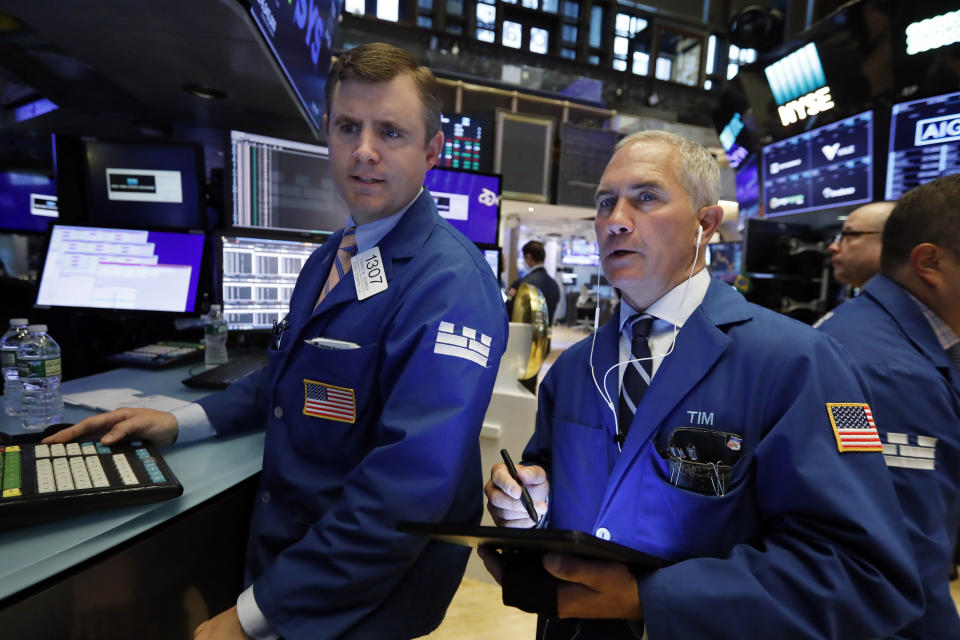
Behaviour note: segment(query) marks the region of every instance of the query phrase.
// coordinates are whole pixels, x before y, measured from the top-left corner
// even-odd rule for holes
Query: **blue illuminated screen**
[[[501,181],[499,175],[468,172],[441,168],[434,168],[426,173],[424,184],[436,202],[440,215],[474,243],[497,245],[500,204]]]
[[[50,223],[57,220],[58,214],[56,181],[45,175],[31,173],[9,171],[0,173],[0,229],[11,231],[38,232],[46,232]]]
[[[892,110],[885,192],[885,200],[896,200],[908,190],[941,176],[960,173],[960,92],[956,92],[894,105]]]

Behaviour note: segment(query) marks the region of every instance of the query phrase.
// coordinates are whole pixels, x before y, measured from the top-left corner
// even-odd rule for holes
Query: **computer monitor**
[[[179,143],[84,141],[83,146],[83,186],[87,222],[99,226],[138,227],[153,229],[187,230],[204,228],[206,210],[203,154],[201,145]]]
[[[489,171],[491,164],[493,141],[493,130],[487,118],[474,114],[441,114],[441,125],[444,138],[444,146],[436,166],[469,171]]]
[[[305,231],[323,234],[330,234],[344,227],[349,214],[346,205],[337,194],[330,173],[328,148],[322,146],[238,131],[230,131],[231,178],[227,183],[230,189],[227,200],[232,203],[232,227],[237,228]]]
[[[36,301],[38,307],[64,307],[189,313],[194,311],[205,236],[198,232],[177,232],[101,227],[84,227],[53,224]]]
[[[762,150],[762,186],[765,218],[823,209],[842,207],[869,202],[873,199],[873,159],[872,155],[873,133],[873,111],[868,111],[766,146]]]
[[[960,91],[896,104],[892,108],[885,190],[885,199],[889,201],[895,200],[911,189],[939,177],[960,171]]]
[[[743,246],[741,242],[719,242],[708,244],[706,248],[707,266],[711,275],[725,282],[732,283],[741,272],[742,262],[742,250]]]
[[[254,331],[271,330],[275,322],[282,320],[288,312],[290,299],[299,274],[307,259],[320,244],[307,238],[288,238],[221,234],[218,237],[218,272],[221,285],[223,315],[229,329],[235,331]]]
[[[501,179],[499,175],[456,170],[435,167],[426,173],[424,185],[430,192],[436,202],[440,215],[444,218],[474,243],[496,245],[498,241]]]
[[[746,221],[742,251],[742,271],[753,276],[764,275],[811,281],[820,277],[827,257],[825,234],[806,224],[763,219],[751,218]]]
[[[58,215],[56,181],[47,175],[15,171],[1,171],[0,176],[0,230],[17,232],[47,232],[49,224],[57,219]]]
[[[564,285],[575,285],[577,282],[577,273],[572,272],[563,271],[559,273],[561,281]]]
[[[742,162],[735,176],[738,211],[738,228],[742,230],[746,219],[759,216],[760,210],[759,167],[755,156]]]
[[[565,265],[594,266],[599,266],[599,250],[596,242],[582,238],[575,237],[563,241],[562,248],[561,263]]]
[[[478,247],[481,251],[485,259],[498,281],[500,277],[502,254],[499,246],[486,246],[480,245]]]

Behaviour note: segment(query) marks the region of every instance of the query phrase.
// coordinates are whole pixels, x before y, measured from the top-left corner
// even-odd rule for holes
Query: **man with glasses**
[[[882,442],[884,457],[894,482],[914,549],[924,588],[926,607],[923,617],[898,631],[893,637],[929,640],[960,639],[960,620],[948,584],[960,522],[960,306],[960,208],[960,174],[937,179],[903,194],[893,209],[882,233],[881,273],[868,283],[861,295],[837,307],[820,328],[845,346],[860,369],[872,395],[871,405]]]
[[[857,288],[862,288],[868,280],[880,272],[881,234],[886,220],[894,206],[895,202],[874,202],[855,209],[846,220],[843,227],[829,247],[835,278],[841,282]]]

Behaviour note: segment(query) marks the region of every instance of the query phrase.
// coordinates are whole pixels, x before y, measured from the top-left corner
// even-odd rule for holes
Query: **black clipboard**
[[[590,558],[624,563],[637,573],[652,571],[672,564],[665,560],[610,541],[606,541],[581,531],[541,529],[518,529],[451,523],[436,523],[403,521],[397,524],[397,530],[404,533],[425,536],[435,540],[476,548],[482,547],[498,551],[503,568],[501,579],[503,604],[552,618],[557,616],[557,586],[559,581],[542,567],[543,553],[558,552]]]
[[[519,529],[451,523],[436,523],[403,521],[397,524],[397,530],[404,533],[426,536],[432,539],[476,548],[480,547],[491,548],[498,551],[520,551],[538,553],[559,552],[601,560],[621,562],[634,568],[651,570],[668,566],[670,562],[649,554],[575,530],[529,529]]]

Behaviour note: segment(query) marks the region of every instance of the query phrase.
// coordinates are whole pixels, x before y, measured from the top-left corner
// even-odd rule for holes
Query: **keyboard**
[[[182,380],[183,384],[189,387],[208,389],[225,389],[233,383],[263,368],[267,363],[266,353],[259,354],[244,355],[231,357],[227,363],[204,371]]]
[[[173,473],[151,444],[137,441],[105,446],[98,442],[77,442],[53,445],[40,444],[41,439],[52,432],[50,428],[43,433],[14,436],[0,434],[0,530],[8,530],[102,510],[143,504],[181,496],[183,490]]]
[[[161,341],[109,356],[106,361],[116,365],[149,368],[161,368],[177,364],[181,364],[200,357],[204,353],[202,343]]]

